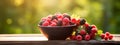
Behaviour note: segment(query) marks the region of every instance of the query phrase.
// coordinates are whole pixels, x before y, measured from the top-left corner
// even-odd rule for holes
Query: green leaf
[[[97,36],[98,34],[99,36],[104,32],[102,30],[98,30]]]

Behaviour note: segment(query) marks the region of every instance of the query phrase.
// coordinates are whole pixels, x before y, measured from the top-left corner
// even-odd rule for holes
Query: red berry
[[[90,35],[87,34],[85,37],[85,40],[89,41],[90,39]]]
[[[74,18],[72,18],[71,21],[72,23],[76,24],[77,20]]]
[[[90,26],[88,25],[90,24],[86,23],[84,25],[86,29]]]
[[[61,14],[56,14],[58,20],[62,20],[63,19],[63,15]]]
[[[109,40],[107,39],[110,37],[106,36],[104,38],[105,40]]]
[[[76,37],[76,41],[77,40],[81,41],[82,40],[82,36],[81,35],[77,35]]]
[[[58,20],[62,20],[62,18],[58,18]]]
[[[80,23],[80,19],[79,19],[76,21]]]
[[[97,33],[97,28],[92,28],[91,31],[91,33]]]
[[[91,25],[92,28],[96,28],[96,26],[95,25]]]
[[[70,36],[71,41],[72,40],[76,40],[76,36],[75,35],[71,35],[73,36]]]
[[[80,19],[78,19],[77,22],[77,26],[81,25],[80,24]]]
[[[50,23],[52,21],[50,20],[52,19],[48,18],[45,20],[48,21]]]
[[[113,36],[114,35],[109,35],[109,40],[112,40]]]
[[[96,34],[94,33],[90,33],[91,40],[92,39],[94,39]]]
[[[69,20],[66,16],[64,19],[63,17],[63,22],[69,23]]]
[[[102,34],[100,35],[102,40],[103,38],[104,40],[105,35],[106,34]]]
[[[61,14],[57,14],[57,18],[60,19],[58,18],[63,18],[63,15]]]
[[[55,22],[51,22],[50,26],[56,26],[57,24]]]
[[[108,36],[111,34],[108,32],[105,33],[107,37]]]
[[[69,19],[66,17],[62,20],[63,26],[71,25],[69,23]]]
[[[86,33],[86,31],[82,29],[81,31],[80,29],[80,34],[83,35],[87,34]]]
[[[46,21],[44,22],[43,22],[42,26],[48,26],[50,24],[48,23],[50,22]]]
[[[59,22],[55,19],[53,19],[52,22],[54,22],[58,23]]]
[[[71,24],[64,22],[62,22],[63,24],[63,26],[67,26]]]

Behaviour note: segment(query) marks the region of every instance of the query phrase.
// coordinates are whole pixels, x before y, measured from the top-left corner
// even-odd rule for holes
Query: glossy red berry
[[[90,40],[90,35],[87,34],[85,37],[85,40],[88,41]]]
[[[48,26],[50,24],[48,23],[50,22],[46,21],[44,22],[43,22],[42,26]]]
[[[104,40],[105,35],[106,34],[102,34],[100,35],[102,40],[103,38]]]
[[[76,37],[76,41],[77,40],[81,41],[82,40],[82,36],[81,35],[77,35]]]
[[[64,19],[63,17],[63,22],[68,23],[69,23],[70,20],[66,17]]]
[[[90,24],[86,23],[84,25],[86,29],[90,26],[88,25]]]
[[[63,18],[63,15],[61,14],[57,14],[57,18]]]
[[[62,18],[59,18],[57,19],[62,21]]]
[[[85,35],[86,33],[87,32],[83,29],[79,31],[81,32],[80,33],[81,35]]]
[[[113,39],[113,35],[109,35],[109,40],[112,40]]]
[[[78,19],[76,23],[78,27],[80,24],[80,19]]]
[[[67,26],[71,24],[64,22],[62,22],[63,24],[63,26]]]
[[[47,18],[46,21],[48,21],[50,24],[51,20],[52,19]]]
[[[90,35],[91,39],[95,39],[95,35],[97,34],[94,33],[90,33]]]
[[[105,36],[104,39],[107,40],[110,38],[107,36]]]
[[[71,21],[72,23],[76,24],[77,20],[74,18],[72,18]]]
[[[71,40],[76,40],[76,35],[73,35],[71,36],[70,37]]]
[[[92,28],[96,28],[96,26],[95,25],[91,25]]]
[[[56,26],[57,24],[55,22],[51,22],[50,26]]]
[[[54,19],[51,21],[57,23],[59,22],[55,19]]]
[[[91,31],[91,33],[97,33],[97,28],[92,28]]]
[[[107,37],[108,36],[111,34],[108,32],[105,33]]]
[[[56,16],[58,20],[62,20],[63,19],[63,15],[61,14],[57,14]]]
[[[76,37],[76,41],[77,40],[81,41],[82,40],[82,36],[81,35],[77,35]]]

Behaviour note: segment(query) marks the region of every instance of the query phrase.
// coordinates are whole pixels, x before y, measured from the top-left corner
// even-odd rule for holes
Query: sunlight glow
[[[15,7],[16,6],[21,6],[19,5],[23,4],[24,0],[14,0]]]

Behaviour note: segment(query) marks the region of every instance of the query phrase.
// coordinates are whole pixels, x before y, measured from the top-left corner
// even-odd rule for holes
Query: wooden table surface
[[[48,39],[41,34],[0,34],[0,41],[47,41]]]
[[[42,45],[81,45],[79,44],[85,45],[89,44],[90,45],[94,45],[98,44],[103,45],[120,45],[120,35],[118,34],[114,34],[113,33],[114,37],[112,41],[97,41],[93,40],[89,41],[77,41],[69,40],[71,41],[66,40],[68,41],[62,40],[54,40],[48,41],[47,37],[46,39],[42,34],[0,34],[0,45],[39,45],[37,44]]]

